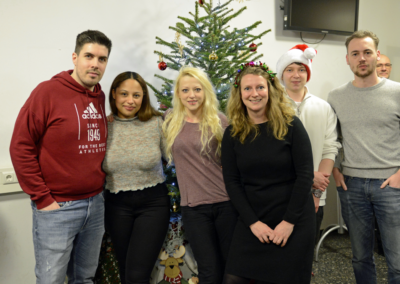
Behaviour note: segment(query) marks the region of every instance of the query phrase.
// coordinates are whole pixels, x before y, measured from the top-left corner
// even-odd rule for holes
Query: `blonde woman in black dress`
[[[228,102],[228,114],[231,124],[226,130],[222,142],[222,162],[224,179],[227,191],[234,206],[239,211],[239,220],[236,226],[229,254],[224,284],[248,284],[251,279],[260,281],[256,283],[303,284],[310,282],[315,233],[315,216],[311,189],[313,181],[313,165],[311,145],[307,133],[299,119],[295,115],[284,95],[279,81],[265,64],[249,63],[242,65]]]

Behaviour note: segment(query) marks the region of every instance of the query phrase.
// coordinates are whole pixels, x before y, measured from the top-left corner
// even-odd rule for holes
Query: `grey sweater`
[[[400,167],[400,83],[382,78],[381,82],[374,86],[366,88],[357,88],[350,82],[340,87],[333,90],[329,93],[328,100],[335,112],[338,118],[338,127],[342,137],[343,155],[341,165],[343,174],[355,177],[368,178],[379,178],[386,179],[398,171]],[[339,156],[334,166],[340,168]]]
[[[124,119],[114,116],[114,121],[108,124],[108,133],[106,153],[102,166],[106,174],[106,184],[105,188],[114,193],[118,193],[119,191],[140,190],[154,186],[165,181],[161,158],[165,148],[165,140],[162,131],[162,117],[153,116],[150,120],[143,122],[136,117],[129,119]]]

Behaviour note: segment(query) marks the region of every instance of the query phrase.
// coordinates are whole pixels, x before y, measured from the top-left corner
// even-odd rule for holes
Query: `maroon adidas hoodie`
[[[55,75],[51,80],[43,82],[35,88],[19,113],[15,126],[10,147],[11,158],[21,187],[31,198],[36,204],[38,209],[44,208],[55,201],[59,202],[84,199],[96,195],[102,191],[105,177],[101,167],[105,154],[107,135],[107,126],[105,114],[105,96],[98,83],[92,92],[79,84],[71,77],[72,70]]]

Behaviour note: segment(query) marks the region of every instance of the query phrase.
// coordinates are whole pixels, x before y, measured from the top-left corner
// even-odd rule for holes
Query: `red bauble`
[[[257,49],[257,45],[254,43],[250,44],[249,47],[251,52],[255,52]]]
[[[200,0],[198,1],[200,5],[203,5],[204,3],[204,1],[202,0]]]
[[[169,108],[167,106],[161,103],[160,104],[159,108],[162,110],[166,110]]]
[[[158,64],[158,68],[162,71],[163,71],[167,68],[167,64],[163,61]]]

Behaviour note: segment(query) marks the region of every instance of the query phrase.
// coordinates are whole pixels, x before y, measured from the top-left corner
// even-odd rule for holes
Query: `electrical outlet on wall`
[[[17,176],[16,178],[16,173],[13,171],[6,171],[1,173],[2,175],[2,183],[3,185],[7,184],[18,183]]]
[[[18,180],[15,172],[13,168],[9,167],[10,168],[0,168],[0,194],[21,192],[22,190],[19,184],[18,185]]]

